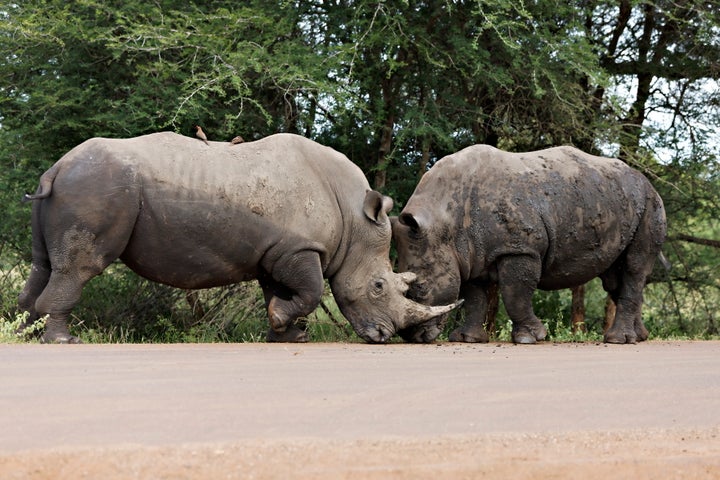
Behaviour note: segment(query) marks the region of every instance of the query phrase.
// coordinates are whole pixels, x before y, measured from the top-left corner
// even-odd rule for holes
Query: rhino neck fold
[[[454,259],[457,263],[461,281],[463,282],[467,281],[471,278],[473,267],[478,261],[473,240],[470,236],[467,229],[463,229],[455,241],[455,248],[452,250],[454,254]]]

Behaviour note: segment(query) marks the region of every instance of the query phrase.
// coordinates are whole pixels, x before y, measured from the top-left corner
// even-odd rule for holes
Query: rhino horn
[[[428,321],[434,318],[447,314],[456,308],[460,307],[464,303],[464,299],[460,299],[450,305],[440,306],[429,306],[410,301],[408,305],[403,323],[403,328],[420,324]]]

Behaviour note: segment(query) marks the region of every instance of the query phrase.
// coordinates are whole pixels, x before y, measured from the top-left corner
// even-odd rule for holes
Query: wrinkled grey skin
[[[535,289],[553,290],[578,286],[598,276],[617,305],[616,320],[603,339],[611,343],[634,343],[647,339],[648,333],[641,320],[644,286],[665,239],[666,221],[662,200],[645,177],[619,160],[593,156],[571,147],[561,147],[526,153],[507,153],[486,145],[476,145],[441,159],[423,177],[399,217],[393,220],[393,234],[398,250],[398,270],[416,272],[418,280],[408,293],[409,297],[428,304],[448,303],[461,296],[465,299],[466,323],[451,333],[451,341],[488,342],[488,336],[483,325],[488,306],[487,287],[496,283],[513,324],[512,337],[515,343],[534,343],[545,338],[546,329],[533,312],[531,300]],[[431,342],[441,331],[446,315],[407,328],[399,332],[407,341]]]
[[[195,139],[165,132],[129,139],[90,139],[69,152],[41,177],[39,190],[26,198],[32,200],[33,258],[31,274],[19,298],[20,308],[31,313],[30,321],[49,312],[43,339],[49,342],[76,342],[68,330],[67,320],[86,282],[118,258],[143,277],[184,289],[209,288],[257,278],[264,292],[270,324],[269,341],[307,341],[306,333],[294,322],[315,310],[323,292],[323,278],[327,277],[340,309],[361,337],[369,342],[384,342],[407,323],[417,323],[442,313],[408,300],[404,295],[415,275],[393,273],[389,261],[391,199],[371,190],[361,170],[340,153],[297,135],[281,134],[238,145],[221,142],[204,143]]]

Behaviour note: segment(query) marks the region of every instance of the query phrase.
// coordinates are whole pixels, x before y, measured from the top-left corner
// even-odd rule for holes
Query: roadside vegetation
[[[298,133],[339,150],[361,167],[375,188],[394,198],[398,213],[424,171],[444,156],[472,144],[484,143],[519,152],[568,143],[595,154],[617,157],[646,174],[664,199],[670,232],[663,251],[674,266],[667,273],[658,267],[645,293],[644,320],[653,338],[718,338],[720,303],[720,45],[720,12],[711,2],[631,1],[516,2],[503,0],[405,2],[252,0],[242,3],[212,0],[203,2],[86,0],[71,2],[30,0],[6,4],[0,11],[0,306],[2,341],[15,340],[16,300],[30,269],[30,205],[19,202],[23,194],[35,190],[40,174],[71,148],[92,136],[127,137],[165,130],[193,136],[193,125],[200,124],[213,141],[242,135],[247,142],[278,132]],[[142,280],[117,263],[86,286],[81,303],[73,312],[73,332],[89,342],[263,341],[267,326],[262,295],[254,282],[192,294]],[[546,321],[552,341],[600,340],[605,322],[606,297],[596,279],[580,291],[537,292],[535,310]],[[312,341],[357,341],[329,295],[309,320]],[[496,339],[508,339],[509,322],[500,303],[495,321]]]

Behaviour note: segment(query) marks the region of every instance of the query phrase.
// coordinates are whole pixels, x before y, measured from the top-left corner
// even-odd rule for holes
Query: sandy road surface
[[[720,478],[720,342],[649,342],[630,346],[579,344],[516,346],[508,344],[469,345],[459,344],[415,345],[311,344],[299,345],[241,344],[189,345],[0,345],[0,479],[158,478],[218,479],[225,478],[598,478]]]

